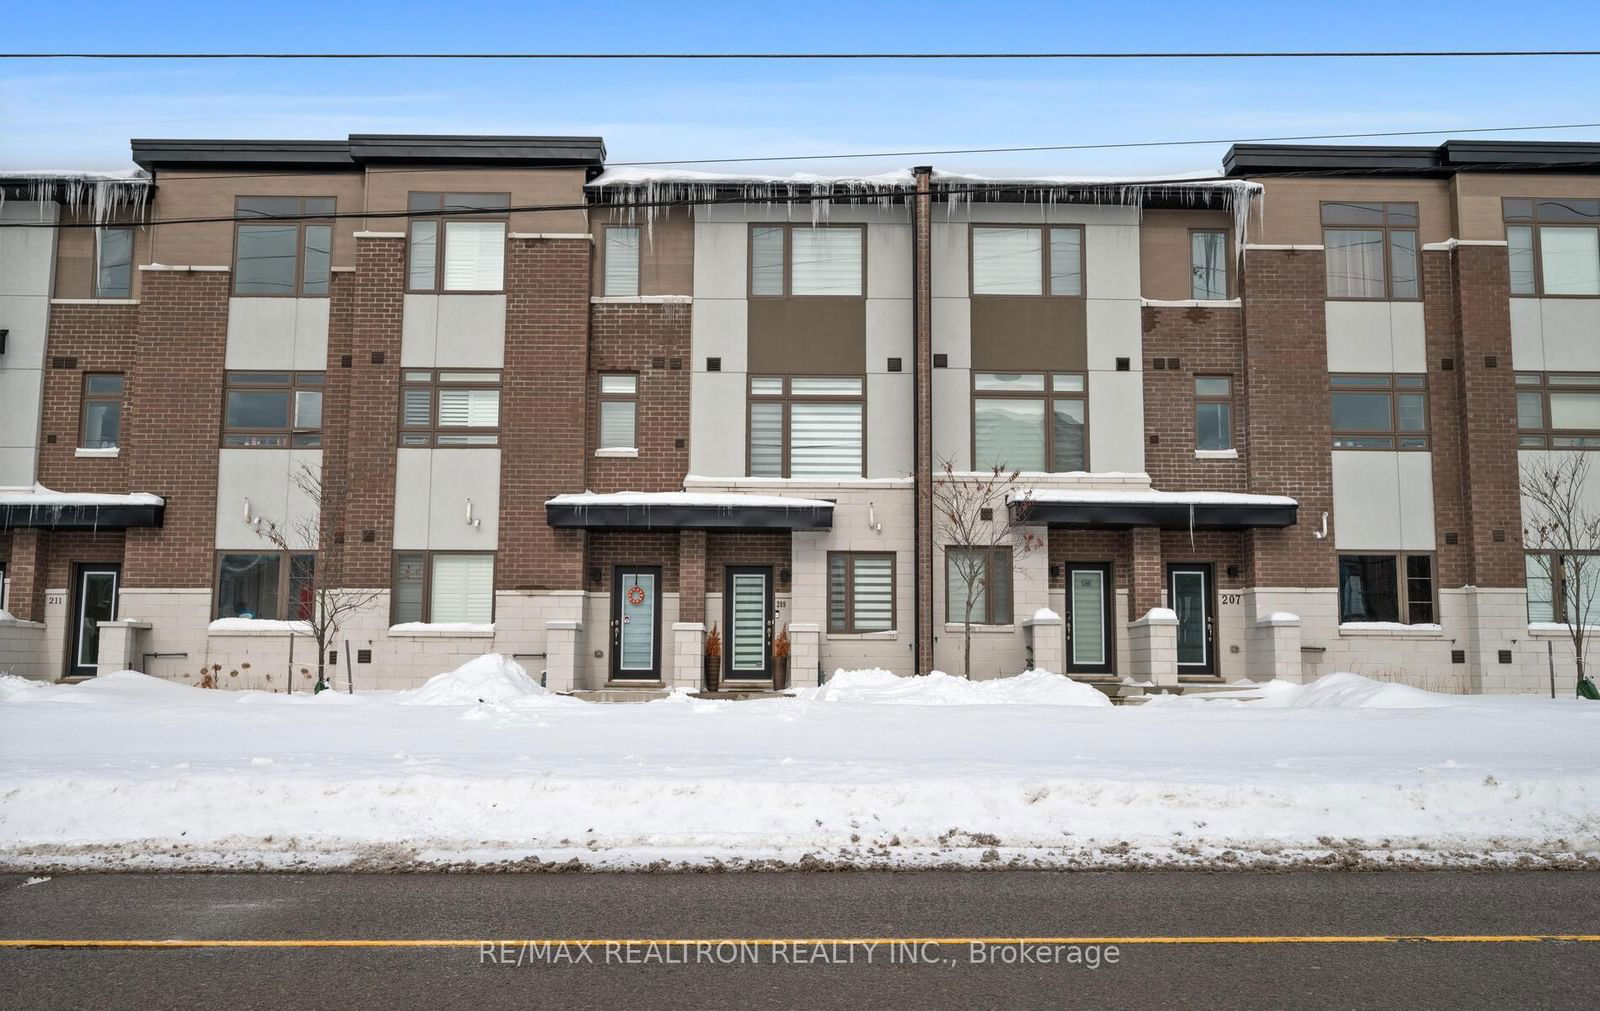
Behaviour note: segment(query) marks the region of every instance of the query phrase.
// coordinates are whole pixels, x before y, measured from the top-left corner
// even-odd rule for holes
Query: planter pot
[[[789,685],[789,671],[790,657],[774,657],[773,687],[776,692],[786,690]]]
[[[717,691],[720,685],[720,672],[721,660],[720,656],[706,656],[704,663],[704,676],[706,691],[711,692]]]

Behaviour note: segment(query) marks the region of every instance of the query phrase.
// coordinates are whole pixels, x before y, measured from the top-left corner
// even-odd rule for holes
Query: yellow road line
[[[1385,944],[1415,942],[1492,944],[1555,942],[1600,943],[1600,934],[1378,934],[1374,935],[1190,935],[1150,936],[1030,936],[719,938],[418,938],[188,939],[84,939],[52,938],[0,939],[0,948],[162,949],[207,948],[472,948],[488,945],[499,946],[602,947],[606,945],[676,947],[735,945],[742,946],[984,944],[1166,945]]]

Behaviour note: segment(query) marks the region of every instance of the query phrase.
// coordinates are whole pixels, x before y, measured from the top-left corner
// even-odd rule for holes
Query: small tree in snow
[[[337,641],[340,630],[349,616],[374,604],[383,592],[378,589],[357,589],[346,586],[346,548],[343,535],[345,517],[353,491],[353,482],[325,483],[319,470],[303,463],[291,479],[307,500],[308,507],[302,516],[282,522],[263,517],[257,533],[291,558],[297,553],[308,553],[308,545],[317,547],[310,587],[304,599],[290,602],[289,614],[306,621],[317,648],[317,690],[327,687],[325,665],[328,651]]]
[[[1585,452],[1539,455],[1522,467],[1520,486],[1524,515],[1523,544],[1552,586],[1552,609],[1570,637],[1575,659],[1579,694],[1595,691],[1586,671],[1586,637],[1594,618],[1596,581],[1600,576],[1600,512],[1585,497],[1591,457]]]
[[[935,534],[945,549],[948,594],[961,590],[963,602],[963,676],[970,679],[973,612],[977,599],[992,600],[994,573],[989,562],[997,548],[1009,545],[1024,553],[1037,546],[1037,538],[1025,533],[1018,543],[1007,515],[1009,496],[1022,490],[1018,484],[1020,472],[995,466],[984,472],[957,472],[949,459],[943,459],[932,488]]]

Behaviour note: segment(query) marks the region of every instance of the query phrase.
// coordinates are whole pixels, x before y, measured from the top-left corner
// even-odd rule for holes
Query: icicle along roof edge
[[[69,216],[81,216],[86,210],[94,223],[103,223],[131,210],[136,218],[143,219],[155,184],[144,170],[131,169],[107,172],[72,170],[0,170],[0,210],[8,199],[42,203],[60,202]]]

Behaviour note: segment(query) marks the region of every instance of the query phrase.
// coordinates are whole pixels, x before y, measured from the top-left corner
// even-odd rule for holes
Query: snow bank
[[[1430,708],[1482,703],[1497,704],[1515,703],[1516,699],[1457,695],[1431,692],[1399,683],[1376,681],[1348,671],[1325,675],[1307,684],[1276,680],[1220,695],[1158,695],[1150,698],[1146,704],[1160,706],[1217,705],[1231,702],[1259,708],[1406,709]]]
[[[905,677],[880,669],[839,670],[821,687],[796,691],[796,697],[814,702],[933,706],[1022,705],[1111,706],[1107,696],[1090,686],[1050,672],[1036,670],[998,679],[973,681],[936,671],[924,676]]]
[[[434,676],[420,687],[399,693],[395,700],[401,705],[416,706],[449,706],[541,702],[583,704],[548,691],[534,680],[521,665],[501,654],[487,654],[471,660],[454,670]]]

